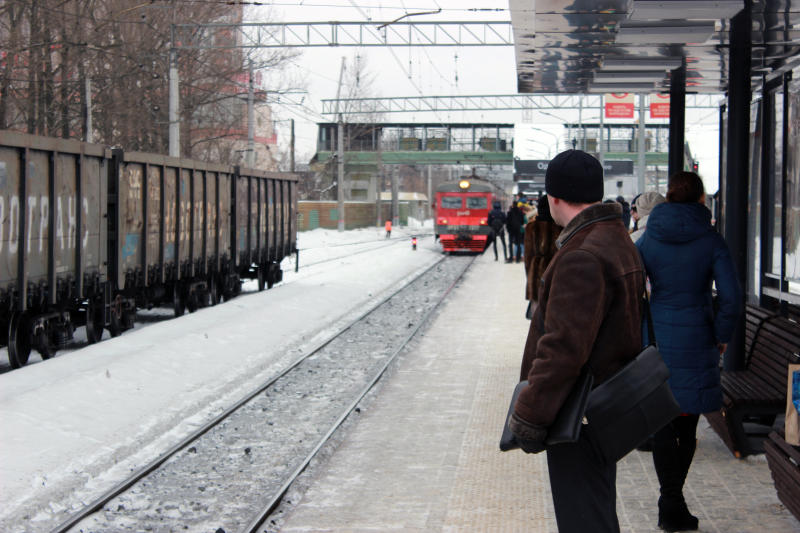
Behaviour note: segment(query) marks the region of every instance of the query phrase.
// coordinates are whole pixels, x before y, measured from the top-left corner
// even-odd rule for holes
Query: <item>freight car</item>
[[[445,182],[436,188],[435,196],[436,222],[435,231],[445,252],[484,252],[492,229],[486,224],[494,195],[493,184],[470,175],[456,181]]]
[[[257,279],[259,291],[282,280],[281,259],[296,252],[296,178],[293,174],[267,172],[144,153],[128,152],[85,143],[0,131],[0,346],[7,345],[10,364],[16,369],[27,362],[31,349],[36,349],[46,360],[71,338],[76,327],[85,326],[89,342],[98,342],[106,328],[113,337],[132,326],[137,309],[169,304],[177,316],[237,295],[243,278]]]

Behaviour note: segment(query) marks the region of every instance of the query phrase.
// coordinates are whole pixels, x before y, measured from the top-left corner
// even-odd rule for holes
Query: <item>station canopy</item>
[[[640,93],[669,91],[670,71],[681,66],[684,58],[686,62],[686,92],[715,93],[726,92],[728,85],[730,33],[731,19],[747,5],[752,7],[752,51],[751,74],[755,85],[760,84],[763,76],[797,66],[800,49],[800,2],[786,0],[715,0],[510,0],[519,93]]]

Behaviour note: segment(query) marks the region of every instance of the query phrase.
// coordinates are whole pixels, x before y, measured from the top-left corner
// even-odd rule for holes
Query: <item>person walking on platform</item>
[[[514,259],[520,263],[522,256],[523,234],[523,230],[525,223],[525,217],[521,208],[522,202],[518,203],[512,204],[506,216],[506,226],[509,236],[509,244],[510,248],[507,262],[511,263]]]
[[[385,224],[386,238],[389,239],[391,234],[392,228],[392,224],[391,220],[386,220]]]
[[[488,216],[487,222],[493,233],[492,238],[495,261],[498,261],[497,240],[498,238],[502,241],[504,261],[506,261],[507,254],[504,228],[506,221],[506,216],[501,208],[501,204],[498,200],[493,202],[493,207]]]
[[[722,405],[719,360],[732,336],[742,308],[742,293],[731,256],[724,239],[712,229],[710,212],[704,204],[705,196],[701,178],[693,172],[678,172],[669,178],[666,202],[655,206],[648,217],[646,230],[636,244],[642,256],[652,289],[650,309],[659,350],[670,372],[669,385],[683,413],[653,436],[653,460],[660,487],[658,506],[658,526],[667,531],[697,530],[699,520],[689,512],[683,494],[683,488],[696,448],[696,429],[700,414],[719,410]],[[712,302],[712,281],[718,290],[716,307]]]
[[[537,214],[534,220],[528,223],[525,228],[524,247],[524,262],[527,275],[526,294],[526,299],[532,302],[538,302],[538,290],[541,279],[550,261],[557,251],[556,240],[562,229],[556,224],[551,215],[546,194],[539,198],[537,205]]]
[[[636,230],[631,233],[631,238],[634,243],[638,241],[644,233],[650,213],[655,206],[666,201],[663,195],[655,191],[648,191],[636,197],[635,201],[631,208],[632,215],[636,221]]]
[[[544,451],[547,432],[585,365],[589,364],[596,384],[601,384],[641,352],[641,298],[644,288],[644,275],[639,256],[621,221],[622,207],[617,203],[601,204],[604,189],[603,170],[598,160],[581,150],[568,150],[557,155],[547,166],[545,185],[551,216],[563,229],[556,242],[559,249],[544,274],[538,294],[539,301],[532,318],[521,365],[521,378],[530,382],[520,393],[508,426],[525,452],[534,453]],[[547,460],[557,525],[560,533],[597,533],[620,532],[616,509],[616,464],[606,464],[595,451],[588,431],[583,429],[577,442],[546,446]]]

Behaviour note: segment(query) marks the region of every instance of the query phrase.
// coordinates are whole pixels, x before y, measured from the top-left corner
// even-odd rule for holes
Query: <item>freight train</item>
[[[282,280],[281,259],[296,252],[297,179],[294,174],[267,172],[145,153],[130,152],[87,143],[0,131],[0,346],[7,346],[10,365],[15,368],[25,365],[33,348],[46,360],[71,339],[76,328],[85,325],[88,342],[98,342],[106,328],[113,337],[132,327],[137,309],[169,304],[176,316],[239,294],[243,278],[257,279],[259,291]]]
[[[491,228],[487,225],[488,215],[491,210],[494,196],[493,184],[470,175],[459,180],[442,183],[435,190],[435,232],[445,252],[484,252],[491,234]]]

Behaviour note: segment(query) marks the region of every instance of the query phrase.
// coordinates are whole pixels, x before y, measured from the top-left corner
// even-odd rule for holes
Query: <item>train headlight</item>
[[[448,219],[440,218],[437,223],[437,224],[442,225],[447,225],[447,220]]]
[[[480,221],[480,225],[487,225],[487,219],[481,219]]]
[[[470,186],[470,181],[465,179],[463,179],[459,181],[459,188],[464,189],[468,189]]]

